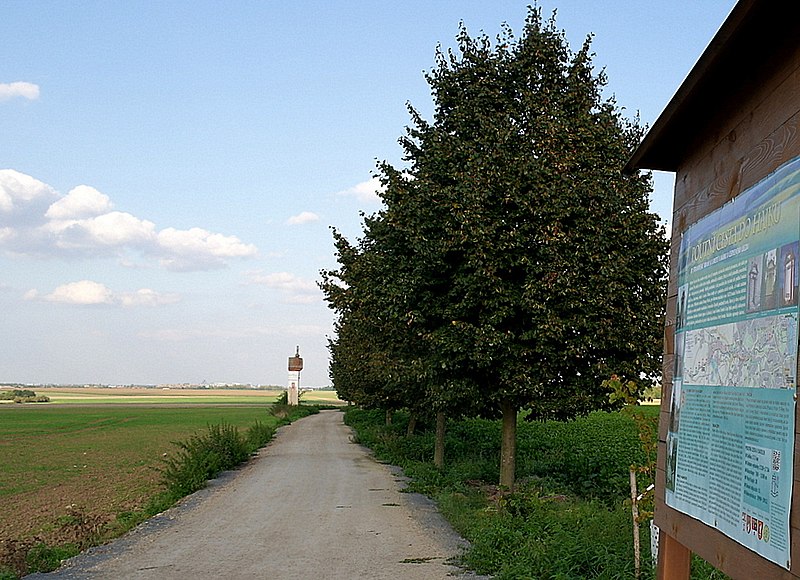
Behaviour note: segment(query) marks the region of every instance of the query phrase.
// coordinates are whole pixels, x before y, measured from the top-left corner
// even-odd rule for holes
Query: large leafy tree
[[[402,140],[410,170],[402,174],[386,164],[379,167],[385,186],[385,210],[365,221],[365,237],[356,249],[337,239],[342,267],[336,275],[344,284],[326,286],[330,302],[341,314],[333,368],[343,363],[354,335],[397,380],[382,381],[384,399],[426,401],[430,406],[449,411],[503,415],[500,485],[514,487],[516,417],[521,408],[529,409],[531,418],[566,418],[610,405],[601,383],[612,374],[638,381],[659,373],[666,270],[667,243],[656,216],[648,211],[649,176],[623,174],[622,168],[643,133],[635,121],[625,120],[613,100],[603,98],[604,76],[593,72],[589,40],[574,54],[553,19],[543,21],[540,8],[531,8],[519,40],[507,28],[494,43],[484,35],[472,39],[462,25],[457,51],[437,51],[435,68],[427,75],[436,110],[430,122],[409,106],[412,122]]]
[[[448,266],[447,298],[443,300],[442,323],[431,335],[436,349],[481,382],[483,399],[501,412],[504,420],[501,484],[513,487],[516,416],[520,408],[529,408],[533,418],[567,418],[609,405],[601,381],[614,373],[636,380],[658,373],[668,245],[656,216],[648,211],[649,176],[623,174],[622,168],[643,133],[636,123],[624,119],[612,99],[603,99],[604,75],[593,73],[589,40],[574,54],[553,20],[543,21],[540,8],[530,8],[522,36],[517,40],[507,28],[494,44],[485,35],[472,39],[462,25],[457,51],[437,52],[436,66],[428,76],[435,105],[435,118],[429,123],[412,109],[413,124],[404,143],[420,190],[430,194],[425,212],[429,235],[417,240],[419,256],[431,256]]]

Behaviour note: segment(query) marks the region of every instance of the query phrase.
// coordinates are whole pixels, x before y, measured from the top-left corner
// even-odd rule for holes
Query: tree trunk
[[[501,401],[502,419],[501,452],[500,471],[500,486],[506,491],[513,491],[515,480],[516,429],[517,425],[517,407],[509,400]]]
[[[407,427],[407,436],[410,436],[414,434],[416,428],[417,420],[415,413],[411,413]]]
[[[435,438],[434,461],[435,467],[440,469],[444,466],[445,448],[446,414],[442,411],[438,411],[436,415],[436,433]]]
[[[392,410],[388,409],[385,412],[385,425],[389,427],[392,423],[392,418],[393,414]]]

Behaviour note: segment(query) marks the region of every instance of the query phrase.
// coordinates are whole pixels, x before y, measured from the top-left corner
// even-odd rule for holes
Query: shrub
[[[0,400],[14,400],[18,398],[34,397],[36,396],[35,392],[27,389],[12,389],[14,390],[0,392]]]
[[[50,401],[49,397],[42,395],[36,395],[34,391],[23,389],[12,389],[14,390],[0,392],[0,400],[10,400],[16,403],[29,403],[48,402]]]
[[[190,494],[205,486],[206,481],[215,477],[224,470],[233,468],[243,462],[250,454],[247,443],[239,433],[237,428],[227,424],[210,425],[207,433],[193,436],[185,441],[175,443],[179,448],[177,455],[164,459],[164,466],[161,471],[164,483],[170,493],[178,497]]]
[[[264,424],[257,420],[247,431],[246,435],[247,447],[250,453],[254,452],[268,443],[272,438],[275,432],[274,428]]]

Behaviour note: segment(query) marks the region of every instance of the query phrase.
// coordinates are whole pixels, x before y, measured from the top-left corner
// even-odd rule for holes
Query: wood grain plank
[[[731,161],[742,160],[778,128],[789,121],[800,110],[796,96],[800,87],[800,44],[793,54],[789,55],[772,77],[763,79],[761,83],[755,86],[756,90],[745,98],[725,108],[731,113],[727,118],[717,117],[717,126],[709,126],[705,132],[697,138],[693,151],[681,165],[677,173],[684,184],[680,191],[676,188],[675,206],[682,206],[695,192],[700,191],[713,184],[718,188],[730,180]]]
[[[735,578],[759,577],[780,580],[788,580],[799,577],[795,571],[787,570],[765,559],[754,552],[732,540],[717,530],[691,517],[676,511],[663,504],[655,511],[659,518],[659,527],[682,544],[689,547],[702,558],[725,573]],[[791,560],[797,562],[800,554],[794,555],[800,548],[800,543],[795,542],[792,548]]]

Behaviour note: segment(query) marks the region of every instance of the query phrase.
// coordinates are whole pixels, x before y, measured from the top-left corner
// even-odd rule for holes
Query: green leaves
[[[454,414],[491,414],[503,398],[530,410],[533,418],[566,418],[619,404],[609,400],[601,383],[614,372],[627,377],[649,377],[659,373],[668,245],[656,215],[648,213],[649,176],[624,175],[621,170],[642,133],[637,121],[625,120],[612,100],[603,98],[604,74],[594,74],[590,38],[573,54],[553,18],[544,21],[540,8],[530,8],[523,33],[518,39],[507,26],[494,43],[484,35],[472,38],[462,24],[457,40],[458,51],[437,50],[434,68],[427,75],[434,104],[434,118],[428,122],[409,104],[411,123],[401,141],[410,167],[402,171],[382,162],[378,167],[385,209],[364,219],[364,237],[353,245],[334,232],[340,270],[323,273],[323,290],[338,319],[331,374],[341,394],[362,405],[445,409]]]

